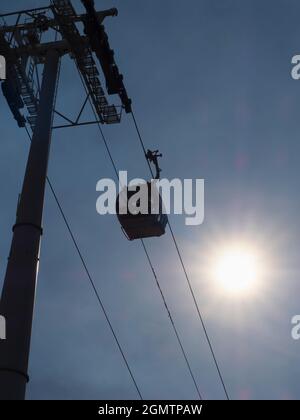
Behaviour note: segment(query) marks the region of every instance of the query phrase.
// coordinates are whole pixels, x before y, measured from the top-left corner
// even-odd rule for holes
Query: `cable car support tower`
[[[26,385],[29,379],[28,374],[29,353],[41,240],[44,199],[51,142],[52,129],[94,124],[117,124],[121,122],[122,112],[131,113],[131,101],[128,96],[103,24],[104,18],[118,15],[116,8],[96,13],[93,0],[82,0],[87,14],[77,15],[70,0],[53,0],[48,7],[22,11],[1,16],[3,23],[0,27],[0,54],[5,57],[7,66],[7,79],[2,82],[2,90],[11,111],[19,127],[31,127],[32,138],[23,186],[18,205],[16,222],[13,228],[13,236],[0,304],[0,314],[6,318],[6,340],[0,340],[0,400],[25,400]],[[85,84],[87,96],[76,118],[72,119],[55,110],[55,103],[59,70],[61,57],[68,54],[73,59]],[[120,105],[110,105],[101,82],[95,56],[98,60],[106,82],[106,90],[109,95],[119,95]],[[89,100],[93,103],[98,120],[82,121],[83,111]],[[53,122],[55,113],[65,120],[65,124],[54,127]],[[37,75],[39,66],[43,66],[42,82],[40,87]],[[16,19],[13,24],[7,24],[6,19]],[[50,39],[51,34],[56,34],[54,41]],[[47,38],[43,43],[42,38]]]

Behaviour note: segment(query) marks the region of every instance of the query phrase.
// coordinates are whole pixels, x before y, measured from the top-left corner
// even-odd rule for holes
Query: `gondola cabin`
[[[117,215],[123,231],[128,239],[131,241],[138,239],[150,238],[155,237],[160,237],[165,234],[168,221],[168,217],[163,210],[164,208],[162,199],[156,188],[155,181],[153,181],[148,183],[137,185],[134,191],[126,187],[122,190],[118,197],[116,205]],[[137,193],[138,191],[142,192],[143,201],[144,205],[142,211],[135,208],[131,205],[131,201]],[[137,201],[138,207],[141,207],[141,202]]]

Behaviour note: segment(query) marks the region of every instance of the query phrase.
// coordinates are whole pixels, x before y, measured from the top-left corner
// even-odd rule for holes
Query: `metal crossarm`
[[[53,10],[56,20],[59,25],[59,29],[63,36],[63,38],[67,40],[73,57],[76,61],[79,70],[82,75],[100,121],[107,124],[120,123],[121,119],[120,115],[114,105],[109,105],[104,93],[99,77],[99,72],[95,63],[92,52],[87,43],[84,37],[81,36],[79,31],[74,23],[77,15],[70,1],[68,0],[53,0]]]
[[[25,105],[30,115],[28,120],[31,126],[32,130],[34,129],[37,112],[37,102],[36,95],[33,88],[32,76],[28,77],[25,70],[20,58],[15,57],[11,50],[8,42],[3,34],[0,34],[0,53],[6,57],[8,69],[8,80],[6,83],[10,86],[10,90],[13,87],[15,90],[16,96],[17,94],[22,101],[23,102],[16,108],[21,109]],[[21,127],[25,123],[26,122],[22,123],[23,118],[20,113],[18,122]],[[12,100],[14,99],[9,96],[7,99],[10,107],[13,107]],[[14,114],[18,111],[15,110]]]
[[[34,86],[34,75],[35,63],[32,57],[25,56],[24,54],[15,54],[16,48],[12,48],[9,42],[1,31],[0,36],[0,53],[6,57],[9,70],[8,73],[8,82],[16,89],[16,93],[21,99],[23,104],[20,103],[19,110],[25,105],[29,114],[27,120],[31,127],[32,131],[34,131],[38,112],[38,98],[37,100],[38,93]],[[25,33],[21,34],[17,29],[14,34],[15,39],[14,40],[16,44],[21,47],[25,47],[28,40],[26,42]],[[20,116],[19,125],[21,126],[25,124],[24,117]],[[36,40],[39,42],[39,36],[32,29],[31,34],[37,36]],[[11,108],[10,99],[7,99]],[[28,67],[28,71],[26,71],[26,67]]]
[[[9,70],[9,78],[12,82],[14,92],[10,94],[11,99],[7,99],[10,107],[19,126],[24,126],[26,120],[30,124],[32,131],[34,131],[37,119],[39,103],[39,89],[34,82],[38,73],[38,64],[44,64],[45,57],[49,49],[56,48],[62,54],[68,53],[75,62],[88,92],[89,98],[95,109],[98,121],[103,124],[117,124],[121,122],[123,108],[128,112],[130,105],[123,83],[120,86],[119,95],[121,99],[121,105],[110,105],[100,79],[99,70],[93,55],[94,51],[89,36],[82,34],[76,24],[81,21],[86,30],[86,25],[89,20],[89,14],[77,14],[70,0],[52,0],[50,7],[27,10],[5,15],[9,18],[15,16],[15,24],[8,24],[5,20],[0,27],[0,53],[7,58]],[[99,12],[94,11],[94,19],[98,19],[100,25],[107,16],[117,16],[117,9],[112,9]],[[42,34],[50,31],[60,34],[62,39],[51,42],[41,43]],[[26,119],[19,111],[25,107],[27,111]],[[16,96],[20,99],[13,99],[13,104],[10,100]],[[96,50],[97,57],[100,51]],[[110,88],[108,94],[112,93]],[[103,66],[100,61],[102,71]]]

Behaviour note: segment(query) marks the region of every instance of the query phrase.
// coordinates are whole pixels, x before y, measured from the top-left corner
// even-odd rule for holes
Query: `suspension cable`
[[[170,230],[171,234],[179,259],[181,265],[194,303],[197,313],[205,335],[209,348],[213,358],[214,363],[216,368],[227,400],[230,399],[220,367],[216,357],[210,337],[197,301],[193,287],[186,268],[180,248],[170,221],[168,221],[168,226]],[[134,112],[132,112],[132,116],[133,120],[138,136],[139,140],[149,167],[152,176],[154,179],[154,174],[151,166],[146,156],[147,153],[144,141],[135,116]]]
[[[132,381],[140,399],[143,400],[141,392],[127,358],[113,326],[108,315],[108,313],[104,305],[88,267],[85,258],[84,258],[74,234],[72,230],[71,226],[59,200],[52,183],[47,176],[47,182],[49,186],[55,201],[57,205],[70,236],[73,243],[75,247],[87,276],[92,287],[93,291],[100,306],[116,343]],[[26,125],[25,127],[29,140],[32,141],[32,138]]]
[[[143,400],[143,398],[140,390],[132,370],[119,340],[112,324],[108,315],[108,313],[105,307],[89,270],[86,262],[80,249],[76,239],[73,233],[69,222],[62,208],[54,189],[52,184],[48,178],[47,180],[48,184],[59,209],[71,238],[74,245],[76,249],[85,271],[87,275],[95,295],[100,306],[117,345],[130,376],[138,394],[140,399]]]
[[[167,312],[169,318],[173,328],[178,342],[193,382],[200,400],[203,399],[193,373],[181,340],[174,321],[168,306],[156,273],[148,252],[144,241],[141,240],[142,247],[144,251],[154,277],[157,286]],[[101,127],[100,123],[97,124],[99,130],[109,157],[115,172],[118,180],[119,178],[119,174],[109,146],[107,140]],[[99,120],[90,97],[89,98],[89,102],[93,113],[96,120]],[[77,68],[81,81],[86,92],[88,95],[87,87],[86,87],[82,76],[78,67]]]
[[[149,255],[147,248],[146,248],[144,240],[141,240],[142,245],[149,263],[158,288],[162,299],[166,310],[173,328],[180,347],[187,366],[192,379],[194,384],[200,400],[204,400],[201,394],[194,375],[190,364],[186,353],[184,348],[180,337],[174,321],[168,306],[164,295],[160,284],[155,270]]]

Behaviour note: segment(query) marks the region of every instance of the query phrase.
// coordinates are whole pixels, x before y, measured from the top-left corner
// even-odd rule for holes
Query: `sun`
[[[212,266],[212,273],[217,286],[219,288],[231,294],[242,294],[249,293],[255,289],[261,276],[261,267],[260,260],[257,254],[251,249],[242,245],[236,245],[224,250],[215,256],[215,260]]]

